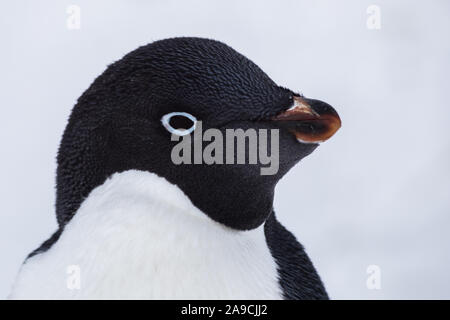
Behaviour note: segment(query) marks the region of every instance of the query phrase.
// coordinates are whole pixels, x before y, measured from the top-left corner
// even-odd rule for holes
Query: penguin
[[[58,229],[51,237],[29,255],[21,267],[10,294],[9,299],[329,299],[325,287],[302,245],[277,219],[273,206],[274,190],[277,183],[292,167],[335,133],[341,125],[339,115],[330,105],[322,101],[309,98],[276,84],[254,63],[224,43],[207,38],[180,37],[156,41],[140,47],[109,66],[78,99],[71,113],[58,150],[56,180],[56,214]],[[262,164],[174,164],[170,157],[176,142],[171,139],[170,127],[189,128],[191,119],[180,116],[167,127],[161,119],[172,113],[191,115],[202,122],[204,128],[217,128],[221,133],[228,129],[276,129],[279,133],[279,168],[275,174],[261,175]],[[294,210],[301,212],[301,204]]]

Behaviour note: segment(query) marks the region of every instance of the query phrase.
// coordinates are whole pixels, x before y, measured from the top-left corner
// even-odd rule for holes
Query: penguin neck
[[[115,173],[110,177],[101,185],[93,189],[89,196],[84,200],[74,216],[78,219],[91,219],[86,215],[91,214],[97,210],[107,212],[123,212],[122,220],[132,220],[130,216],[132,212],[139,212],[149,223],[156,224],[162,222],[165,224],[178,219],[185,222],[190,221],[195,224],[223,230],[224,232],[235,233],[244,233],[252,231],[245,231],[233,229],[214,220],[194,205],[189,198],[178,186],[155,174],[147,171],[135,170],[129,170],[118,173]],[[166,225],[168,231],[172,228],[168,225]],[[101,219],[108,219],[107,214]],[[258,229],[263,229],[262,224]],[[179,222],[177,224],[184,224]]]
[[[81,212],[85,206],[90,206],[89,200],[94,199],[96,206],[101,205],[108,209],[112,207],[126,209],[134,206],[149,207],[156,207],[165,209],[159,211],[169,212],[174,215],[184,215],[186,218],[195,220],[201,223],[216,223],[205,214],[193,205],[189,199],[177,186],[170,183],[165,179],[153,173],[137,170],[128,170],[123,172],[114,174],[109,178],[100,186],[94,189],[80,208]],[[158,210],[152,210],[148,216],[158,213]],[[100,197],[101,202],[97,202]],[[160,217],[164,219],[170,217]]]
[[[190,200],[177,186],[154,174],[146,171],[131,170],[114,174],[89,194],[71,220],[67,222],[59,238],[48,251],[35,255],[26,261],[27,273],[35,279],[56,279],[44,283],[34,284],[33,288],[41,288],[50,296],[60,294],[64,297],[76,298],[148,298],[203,299],[207,298],[228,299],[232,298],[249,299],[263,298],[274,299],[281,297],[276,264],[265,239],[264,226],[248,231],[240,231],[225,226],[213,220],[192,204]],[[66,274],[61,268],[74,264],[82,270],[84,286],[82,290],[67,290],[65,280],[57,278]]]

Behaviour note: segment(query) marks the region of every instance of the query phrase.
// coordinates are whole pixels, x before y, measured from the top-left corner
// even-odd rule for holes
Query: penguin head
[[[57,201],[56,205],[58,222],[62,226],[69,221],[87,195],[114,173],[135,169],[154,173],[179,187],[190,199],[193,204],[214,220],[234,229],[245,230],[256,228],[264,222],[271,213],[275,185],[288,170],[317,147],[319,142],[328,139],[340,126],[340,119],[332,107],[321,101],[306,98],[288,89],[278,86],[254,63],[225,44],[213,40],[197,38],[174,38],[154,42],[135,50],[108,67],[79,99],[72,112],[61,143],[58,155],[57,186]],[[250,142],[245,145],[247,157],[245,163],[226,163],[225,154],[223,163],[195,163],[195,151],[193,146],[192,163],[175,164],[172,155],[175,146],[181,142],[172,140],[173,129],[183,131],[201,121],[202,130],[215,129],[226,137],[227,130],[266,130],[268,153],[277,151],[277,169],[271,174],[260,174],[267,164],[249,163]],[[278,150],[274,150],[270,140],[273,130],[278,130]],[[200,141],[202,149],[209,143]],[[191,138],[192,146],[199,141]],[[234,160],[238,156],[235,149]]]

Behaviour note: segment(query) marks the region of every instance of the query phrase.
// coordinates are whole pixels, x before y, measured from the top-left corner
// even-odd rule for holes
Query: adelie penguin
[[[340,126],[340,120],[335,110],[323,101],[309,99],[277,85],[254,63],[221,42],[198,38],[173,38],[159,41],[140,47],[108,67],[79,99],[73,109],[63,136],[58,153],[56,213],[59,229],[28,257],[21,268],[10,296],[14,299],[306,299],[328,299],[327,293],[320,278],[303,248],[296,238],[277,221],[273,208],[274,188],[282,176],[323,141],[332,136]],[[171,160],[171,151],[176,144],[162,118],[174,112],[184,113],[202,121],[203,129],[216,128],[223,132],[227,129],[279,129],[279,169],[275,175],[260,175],[261,164],[174,164]],[[188,119],[181,116],[171,122],[171,126],[186,129]],[[296,207],[291,214],[301,214],[301,207]]]

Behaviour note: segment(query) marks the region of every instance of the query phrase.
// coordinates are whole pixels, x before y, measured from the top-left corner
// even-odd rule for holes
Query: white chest
[[[59,240],[45,253],[34,256],[23,265],[10,298],[111,299],[280,299],[281,295],[275,262],[267,246],[262,226],[252,231],[235,231],[214,222],[195,207],[180,189],[154,174],[132,170],[115,175],[93,191],[84,202],[74,217],[67,225]]]

